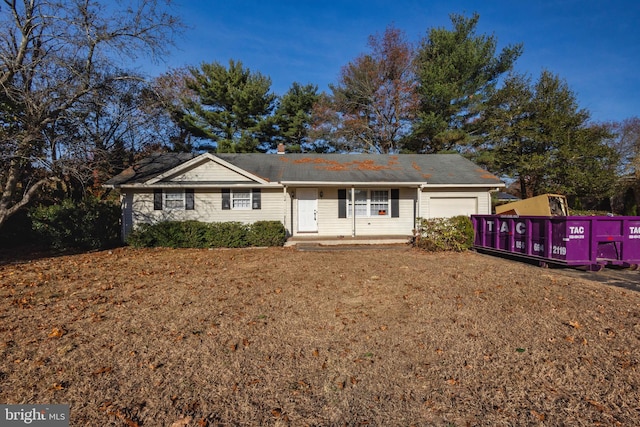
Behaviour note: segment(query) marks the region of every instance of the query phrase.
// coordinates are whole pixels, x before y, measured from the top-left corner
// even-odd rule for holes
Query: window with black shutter
[[[354,190],[344,189],[338,189],[338,218],[352,218],[355,210],[355,217],[380,218],[395,218],[399,217],[399,189],[378,189],[380,188],[368,189],[359,188]],[[352,201],[351,192],[353,190],[354,199]]]
[[[222,198],[222,209],[225,210],[230,210],[231,208],[231,194],[230,189],[226,188],[228,189],[223,189],[221,190]]]
[[[186,189],[185,192],[185,209],[188,210],[194,210],[195,208],[195,203],[194,190],[192,189]]]
[[[391,217],[396,218],[400,217],[399,216],[399,189],[391,189]]]
[[[346,218],[347,216],[347,190],[345,189],[338,189],[338,218]]]
[[[252,190],[252,209],[257,210],[261,209],[261,190],[258,188]]]
[[[163,208],[163,193],[162,189],[155,189],[154,192],[154,210],[162,210]]]

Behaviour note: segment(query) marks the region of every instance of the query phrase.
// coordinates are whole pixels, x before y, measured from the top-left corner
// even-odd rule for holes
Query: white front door
[[[296,191],[298,211],[298,232],[318,232],[317,211],[318,207],[317,198],[317,188],[298,188]]]

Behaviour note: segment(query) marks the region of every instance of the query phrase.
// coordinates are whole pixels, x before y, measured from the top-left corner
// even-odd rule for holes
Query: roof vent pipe
[[[285,154],[285,145],[283,143],[279,143],[277,147],[277,154]]]

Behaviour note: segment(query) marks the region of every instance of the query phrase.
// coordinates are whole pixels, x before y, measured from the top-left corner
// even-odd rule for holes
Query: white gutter
[[[477,188],[498,187],[503,187],[507,186],[503,183],[498,184],[423,184],[421,188]]]
[[[281,181],[282,185],[302,187],[354,187],[371,187],[373,186],[390,187],[400,186],[407,187],[419,186],[424,184],[424,182],[396,182],[390,181],[368,182],[356,181],[358,182],[337,182],[315,181]]]
[[[239,183],[235,184],[223,183],[218,183],[214,184],[208,183],[201,184],[203,183],[190,182],[186,183],[174,182],[167,183],[149,184],[132,184],[110,185],[104,187],[111,188],[136,189],[176,188],[285,188],[281,183],[273,183],[263,184],[255,182]]]

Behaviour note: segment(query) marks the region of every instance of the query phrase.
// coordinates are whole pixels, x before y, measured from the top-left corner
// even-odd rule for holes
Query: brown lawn
[[[71,426],[170,426],[286,426],[367,426],[640,425],[640,294],[516,262],[472,253],[428,254],[410,249],[302,252],[291,249],[218,250],[137,250],[126,248],[103,252],[0,264],[0,403],[65,403],[71,406]]]

